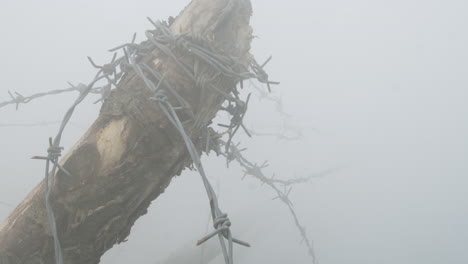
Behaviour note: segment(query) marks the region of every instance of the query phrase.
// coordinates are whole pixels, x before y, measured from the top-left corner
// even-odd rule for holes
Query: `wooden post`
[[[131,71],[119,84],[104,103],[98,118],[78,142],[61,160],[63,167],[71,173],[72,178],[58,171],[51,198],[64,257],[65,264],[99,263],[101,256],[115,244],[123,242],[128,236],[135,221],[147,212],[148,207],[167,187],[173,177],[180,174],[191,162],[183,141],[156,103],[148,99],[152,94],[141,79]],[[249,52],[252,34],[249,24],[251,12],[250,0],[193,0],[170,26],[173,33],[187,33],[195,37],[200,36],[211,40],[221,52],[239,59],[246,67],[250,64],[251,56]],[[23,263],[55,263],[53,241],[46,214],[44,198],[45,184],[41,181],[0,226],[0,264]],[[199,86],[184,73],[173,60],[159,50],[155,49],[149,62],[151,67],[165,76],[179,94],[190,103],[195,113],[203,113],[203,124],[207,125],[219,110],[224,98],[217,93],[209,91],[201,98]],[[219,75],[212,81],[219,89],[228,92],[237,84],[237,79]],[[175,50],[202,72],[213,73],[212,68],[188,54]],[[194,127],[187,130],[195,145],[201,145],[201,130]],[[225,12],[227,6],[231,6],[230,12]]]

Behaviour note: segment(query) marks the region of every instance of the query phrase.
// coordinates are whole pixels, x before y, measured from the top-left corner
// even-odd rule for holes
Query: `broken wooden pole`
[[[60,171],[56,175],[51,198],[65,264],[99,263],[101,256],[115,244],[124,241],[128,236],[133,225],[138,218],[146,213],[150,203],[164,191],[173,177],[180,174],[191,162],[185,144],[156,102],[149,100],[152,93],[143,80],[133,71],[129,71],[105,101],[97,119],[83,136],[60,162],[66,170],[70,172],[71,177]],[[240,66],[247,69],[251,62],[250,47],[252,32],[249,24],[251,9],[250,0],[193,0],[171,24],[171,31],[176,34],[186,34],[196,39],[207,39],[223,55],[234,58]],[[204,146],[202,135],[203,130],[219,110],[224,99],[221,92],[230,93],[239,81],[237,77],[221,74],[209,64],[186,51],[175,46],[170,48],[192,68],[196,69],[199,78],[195,81],[187,75],[177,62],[161,50],[156,48],[140,58],[159,74],[188,102],[200,125],[187,127],[187,133],[201,152]],[[33,263],[54,263],[54,248],[52,235],[48,222],[44,200],[45,182],[40,182],[0,226],[0,264]],[[219,89],[218,93],[209,89],[202,92],[204,84],[208,82]]]

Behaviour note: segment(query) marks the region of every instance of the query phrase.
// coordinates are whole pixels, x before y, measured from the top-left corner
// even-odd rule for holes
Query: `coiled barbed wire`
[[[240,240],[233,238],[230,228],[231,224],[227,214],[223,213],[219,207],[219,203],[216,194],[207,177],[196,147],[186,132],[184,127],[175,109],[187,110],[191,108],[182,105],[174,107],[169,101],[165,93],[167,91],[174,95],[178,93],[169,85],[164,85],[164,78],[158,78],[158,84],[154,84],[151,80],[146,77],[138,63],[135,64],[134,55],[130,54],[129,59],[131,66],[135,69],[138,76],[142,79],[149,89],[156,93],[151,99],[156,101],[165,114],[168,119],[180,134],[185,144],[193,163],[200,175],[204,184],[209,200],[213,223],[215,230],[197,242],[197,245],[201,245],[214,236],[218,235],[225,262],[227,264],[234,264],[233,242],[245,246],[250,246],[249,244]],[[159,43],[155,46],[163,51],[173,59],[178,61],[178,65],[189,73],[189,71],[179,59],[173,54],[171,50]],[[158,77],[156,73],[152,72],[154,77]],[[147,70],[154,71],[152,69]],[[227,240],[227,246],[225,239]]]
[[[283,182],[267,178],[258,170],[262,169],[239,155],[240,151],[231,142],[238,129],[242,127],[247,134],[250,133],[243,123],[250,95],[245,102],[239,98],[236,88],[231,91],[225,92],[218,88],[208,79],[198,75],[196,69],[181,60],[166,46],[171,46],[182,50],[209,65],[220,74],[227,77],[238,79],[242,88],[244,80],[255,79],[267,85],[269,91],[271,91],[270,85],[280,83],[271,81],[263,68],[270,62],[271,56],[261,65],[254,60],[248,68],[234,58],[219,54],[207,41],[203,42],[200,37],[189,36],[185,34],[176,35],[162,22],[155,22],[148,18],[157,30],[150,30],[145,33],[147,40],[139,44],[135,43],[136,35],[134,35],[131,42],[121,45],[110,50],[112,52],[123,51],[124,55],[118,58],[115,52],[110,63],[98,65],[89,57],[90,63],[99,70],[94,79],[88,85],[80,84],[76,86],[70,83],[70,88],[25,96],[17,92],[9,92],[11,100],[0,103],[0,108],[14,104],[17,110],[20,104],[24,104],[41,97],[74,91],[78,91],[80,94],[63,118],[58,133],[54,139],[50,138],[49,143],[48,155],[43,157],[37,156],[32,158],[46,161],[45,181],[46,187],[45,197],[47,214],[54,243],[55,258],[56,264],[63,264],[63,257],[54,214],[50,199],[51,188],[54,184],[56,171],[60,170],[69,175],[71,174],[57,162],[63,149],[60,145],[62,135],[75,109],[89,93],[100,94],[101,98],[97,102],[105,100],[111,89],[116,86],[126,73],[133,71],[142,78],[148,88],[154,92],[153,100],[157,102],[171,123],[177,129],[185,144],[194,164],[201,176],[209,199],[213,222],[215,230],[197,242],[198,246],[214,236],[218,235],[226,264],[233,264],[233,243],[249,246],[246,242],[233,238],[230,229],[231,222],[225,213],[220,209],[216,194],[207,178],[196,147],[185,131],[184,124],[180,119],[176,111],[186,111],[198,129],[206,125],[199,122],[200,118],[195,116],[190,106],[160,74],[144,63],[139,59],[154,49],[158,49],[168,56],[195,82],[220,94],[229,104],[221,109],[232,115],[231,124],[222,126],[227,129],[228,140],[223,143],[210,139],[210,133],[208,127],[204,130],[206,135],[206,152],[211,148],[218,149],[220,145],[225,147],[224,154],[227,158],[227,164],[233,158],[240,162],[249,174],[262,180],[276,191],[279,199],[287,204],[312,258],[315,264],[316,259],[311,240],[307,236],[304,228],[300,224],[297,216],[288,197],[291,189],[284,193],[275,184],[279,183],[288,186],[296,182]],[[103,79],[107,80],[107,84],[101,87],[93,87],[97,82]],[[168,99],[169,95],[178,102],[179,106],[173,106]],[[149,73],[158,83],[156,84],[145,76],[145,72]],[[49,163],[54,164],[51,171]],[[303,179],[297,182],[307,181]]]

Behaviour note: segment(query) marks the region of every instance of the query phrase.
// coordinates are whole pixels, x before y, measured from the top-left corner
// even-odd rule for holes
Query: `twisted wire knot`
[[[108,84],[104,86],[99,88],[98,91],[98,92],[101,96],[101,98],[94,102],[95,104],[99,102],[102,102],[108,98],[111,92],[111,84]]]
[[[105,64],[101,66],[102,65],[97,65],[92,59],[91,57],[88,57],[88,59],[91,64],[94,68],[102,70],[102,71],[106,77],[107,76],[110,75],[115,74],[116,70],[116,63],[117,54],[118,53],[114,53],[113,57],[110,63]]]
[[[58,159],[61,155],[61,153],[64,148],[56,145],[52,143],[52,138],[49,138],[49,148],[47,149],[48,155],[48,159],[54,161]]]
[[[104,64],[101,68],[103,72],[105,75],[109,75],[113,74],[116,70],[116,65],[113,64],[115,63],[107,63],[109,64]]]
[[[226,155],[226,157],[228,164],[235,160],[236,158],[236,153],[230,151],[230,153],[229,151]]]
[[[19,105],[22,103],[26,103],[27,101],[26,102],[26,97],[25,97],[19,93],[17,92],[16,91],[14,96],[9,90],[8,92],[12,100],[16,105],[16,110],[18,110]]]
[[[229,241],[243,246],[250,247],[250,244],[232,237],[230,233],[231,222],[227,214],[223,213],[215,218],[213,222],[213,223],[215,230],[198,241],[197,242],[197,246],[198,246],[204,243],[216,235],[220,234],[221,235]]]
[[[48,153],[48,158],[51,159],[55,160],[59,158],[63,149],[63,147],[54,146],[50,146],[47,151]]]
[[[213,224],[215,230],[201,239],[197,242],[197,245],[200,245],[204,243],[213,237],[218,234],[220,234],[227,239],[229,238],[229,232],[228,234],[231,224],[231,223],[229,219],[225,213],[218,216],[214,219]]]
[[[264,69],[267,64],[271,61],[272,57],[271,55],[262,65],[259,65],[258,63],[254,61],[252,66],[251,67],[256,76],[256,79],[261,83],[266,83],[269,91],[271,92],[271,89],[270,84],[274,84],[276,85],[280,83],[278,82],[271,81],[269,80],[269,76],[267,73]]]
[[[80,83],[74,88],[80,93],[84,93],[88,87],[88,86],[82,83]]]
[[[257,73],[257,80],[262,83],[268,83],[269,81],[269,76],[267,72],[261,68],[257,68],[256,71],[257,69],[256,75]]]
[[[227,236],[223,233],[225,233],[225,231],[229,229],[231,225],[230,219],[229,219],[227,214],[223,214],[219,216],[214,220],[214,227],[218,232],[222,232],[224,236]]]
[[[62,152],[64,148],[56,145],[53,143],[52,138],[49,138],[49,148],[47,149],[48,155],[46,156],[35,156],[31,158],[33,159],[40,160],[44,160],[50,162],[51,162],[67,175],[71,176],[70,172],[66,170],[63,166],[58,163],[58,159],[61,155],[61,151]]]

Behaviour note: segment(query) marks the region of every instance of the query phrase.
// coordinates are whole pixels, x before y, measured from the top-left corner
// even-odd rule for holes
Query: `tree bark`
[[[99,263],[101,256],[115,244],[123,242],[127,237],[135,221],[147,212],[150,203],[164,191],[174,176],[179,175],[191,162],[183,140],[156,103],[147,99],[153,95],[141,79],[131,71],[111,93],[104,103],[97,119],[85,134],[61,160],[63,167],[71,173],[72,178],[58,171],[51,198],[64,257],[66,264]],[[193,0],[180,14],[171,26],[172,31],[210,39],[223,54],[235,57],[245,66],[249,65],[251,58],[249,51],[252,34],[249,24],[251,9],[250,0]],[[0,264],[23,263],[54,263],[54,248],[44,203],[45,182],[40,182],[0,226]],[[170,57],[155,48],[147,60],[151,67],[162,74],[192,107],[195,114],[202,114],[206,126],[219,110],[224,98],[217,93],[211,91],[201,98],[201,87],[187,76]],[[197,66],[201,74],[214,75],[214,69],[181,50],[175,49],[176,53],[189,63]],[[219,89],[228,92],[238,83],[237,79],[219,75],[212,81]],[[202,146],[201,129],[189,126],[186,131],[197,146]],[[229,4],[233,4],[229,12],[224,12]]]

